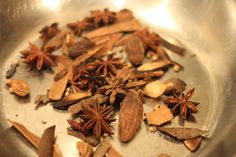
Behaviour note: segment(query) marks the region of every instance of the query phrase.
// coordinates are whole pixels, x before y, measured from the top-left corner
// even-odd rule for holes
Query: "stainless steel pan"
[[[172,0],[99,0],[20,0],[5,0],[0,2],[0,68],[1,72],[0,115],[0,157],[10,157],[37,156],[34,149],[15,130],[11,129],[6,120],[8,118],[22,123],[34,132],[40,136],[45,128],[53,124],[57,124],[57,141],[66,157],[79,156],[74,143],[79,139],[66,135],[66,119],[70,118],[69,114],[53,110],[51,105],[35,110],[33,102],[35,96],[44,92],[49,85],[53,75],[47,72],[42,74],[34,73],[27,73],[23,63],[18,69],[14,78],[23,79],[27,80],[31,84],[31,98],[22,100],[8,93],[7,89],[4,83],[4,76],[9,64],[19,57],[19,51],[25,49],[29,41],[35,41],[38,35],[37,32],[45,25],[54,22],[59,22],[61,26],[69,22],[74,21],[87,15],[89,10],[108,7],[112,10],[118,10],[124,8],[128,8],[132,10],[140,21],[167,39],[181,45],[186,48],[188,53],[185,57],[180,57],[170,53],[173,58],[185,66],[184,72],[176,73],[170,71],[163,79],[170,77],[176,76],[185,80],[190,88],[196,86],[196,95],[192,98],[200,102],[199,113],[195,117],[185,123],[184,126],[191,127],[196,127],[209,130],[208,139],[202,144],[200,149],[195,153],[189,153],[187,149],[180,143],[173,143],[157,133],[153,134],[146,131],[144,123],[141,130],[132,142],[125,144],[120,143],[117,139],[117,135],[114,136],[113,143],[118,150],[125,156],[147,157],[156,156],[160,153],[167,153],[173,156],[227,157],[236,156],[236,137],[235,133],[236,127],[236,82],[236,77],[235,73],[236,65],[236,0],[180,0],[176,1]],[[182,125],[177,117],[171,125]],[[47,124],[41,124],[42,120],[47,121]],[[151,109],[147,104],[145,110]],[[116,124],[114,124],[116,130]]]

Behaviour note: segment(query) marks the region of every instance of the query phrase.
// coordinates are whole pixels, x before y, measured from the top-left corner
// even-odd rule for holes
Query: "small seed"
[[[41,122],[42,124],[46,124],[47,122],[43,120]]]
[[[158,56],[157,55],[153,55],[155,56],[152,56],[152,60],[157,60]]]
[[[175,64],[173,68],[173,69],[175,72],[179,72],[180,70],[180,66],[176,64]]]
[[[48,87],[47,90],[50,91],[51,89],[51,87]]]
[[[127,63],[128,68],[129,67],[132,67],[132,64],[131,63]]]
[[[64,92],[66,93],[63,95],[67,96],[71,93],[68,92]]]
[[[147,53],[147,58],[150,58],[151,56],[151,54],[149,53]]]
[[[155,126],[149,126],[148,129],[148,131],[152,132],[156,132],[157,131],[157,127]]]
[[[11,88],[10,86],[9,91],[11,94],[15,92],[14,91],[12,87]]]
[[[154,111],[158,110],[160,107],[160,105],[158,104],[156,105],[154,105],[153,108]]]
[[[68,88],[66,88],[66,92],[69,92],[70,94],[71,90],[68,86]]]

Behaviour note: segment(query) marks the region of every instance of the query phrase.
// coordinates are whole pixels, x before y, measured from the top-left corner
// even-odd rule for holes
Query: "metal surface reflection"
[[[32,91],[30,100],[23,102],[9,94],[4,83],[4,76],[7,68],[12,61],[19,57],[18,52],[27,47],[28,41],[35,41],[38,36],[38,31],[44,26],[54,22],[59,22],[60,26],[64,27],[66,23],[80,19],[89,14],[89,10],[96,9],[102,9],[107,7],[113,10],[118,10],[124,8],[130,8],[138,19],[153,30],[164,35],[171,41],[178,41],[188,50],[188,55],[184,58],[173,55],[172,57],[183,64],[187,68],[182,72],[177,74],[171,73],[163,79],[170,77],[177,77],[184,78],[190,87],[195,86],[201,103],[199,107],[200,112],[196,116],[197,123],[186,122],[185,126],[192,127],[199,127],[209,130],[208,136],[211,137],[201,147],[196,153],[189,153],[182,145],[171,142],[156,134],[147,133],[144,123],[141,130],[132,142],[125,144],[120,143],[115,135],[113,141],[114,146],[127,157],[140,156],[144,157],[155,156],[160,153],[167,153],[173,156],[183,156],[220,157],[225,156],[230,157],[236,154],[235,146],[236,142],[235,128],[236,124],[236,119],[235,115],[236,109],[236,76],[235,72],[236,62],[236,30],[236,4],[235,0],[204,0],[200,1],[180,0],[110,0],[20,0],[1,0],[0,5],[0,65],[1,77],[0,100],[0,156],[19,157],[37,157],[35,150],[18,134],[13,129],[9,129],[9,125],[5,119],[8,118],[23,123],[35,133],[41,135],[43,130],[47,127],[53,124],[57,125],[56,133],[57,137],[57,142],[60,146],[65,157],[79,156],[75,144],[79,140],[66,134],[66,128],[68,125],[66,119],[70,118],[68,113],[56,111],[49,105],[35,111],[34,104],[31,103],[36,95],[44,91],[50,84],[52,78],[49,73],[43,73],[43,79],[37,78],[37,74],[27,73],[23,64],[14,77],[27,80],[32,86]],[[47,120],[46,126],[40,123],[41,120]],[[114,123],[114,129],[117,129],[117,123]],[[178,119],[175,119],[174,124],[178,123]],[[193,58],[191,54],[197,55]]]

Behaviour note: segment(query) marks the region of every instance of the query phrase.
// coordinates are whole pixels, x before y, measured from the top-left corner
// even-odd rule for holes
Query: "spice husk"
[[[7,70],[6,75],[6,79],[8,79],[12,77],[16,71],[16,69],[17,65],[15,64],[11,64],[9,69]]]
[[[55,140],[54,134],[55,136],[55,130],[56,126],[54,126],[56,125],[52,126],[46,129],[43,134],[41,138],[38,151],[39,157],[52,157],[53,155],[53,147]]]
[[[124,157],[112,146],[111,146],[105,155],[105,157]]]
[[[184,145],[192,152],[196,151],[198,149],[201,144],[202,138],[202,136],[198,136],[200,137],[192,138],[194,139],[184,140]]]
[[[136,133],[140,127],[142,121],[143,113],[143,106],[142,101],[138,93],[134,91],[130,91],[126,96],[123,101],[121,105],[119,116],[119,122],[118,126],[119,132],[119,139],[123,142],[128,142]]]
[[[154,81],[147,84],[144,88],[144,94],[152,98],[156,98],[162,95],[165,91],[167,87],[166,84],[163,83],[157,80],[158,81]]]
[[[53,157],[63,157],[63,155],[60,149],[58,144],[54,144],[53,147],[53,151],[54,149],[53,153]]]
[[[12,92],[21,97],[24,97],[30,94],[30,87],[28,83],[26,81],[22,80],[10,80],[10,84],[9,84],[11,89],[14,91]]]

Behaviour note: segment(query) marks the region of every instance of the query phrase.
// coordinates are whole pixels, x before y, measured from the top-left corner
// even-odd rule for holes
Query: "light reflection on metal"
[[[42,0],[42,5],[46,7],[54,10],[57,9],[60,3],[60,0]]]

